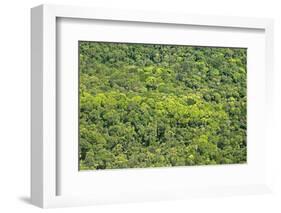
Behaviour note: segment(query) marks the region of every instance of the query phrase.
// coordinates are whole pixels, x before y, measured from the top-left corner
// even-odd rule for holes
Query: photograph
[[[78,41],[79,55],[79,150],[79,171],[86,170],[95,170],[187,166],[237,164],[247,164],[247,48],[197,46],[166,44],[121,43],[113,42]]]

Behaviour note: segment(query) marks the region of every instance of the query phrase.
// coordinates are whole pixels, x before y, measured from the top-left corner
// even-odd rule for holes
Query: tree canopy
[[[93,42],[81,41],[79,45],[79,70],[80,80],[79,157],[81,170],[88,170],[122,168],[166,167],[177,166],[245,163],[247,158],[246,123],[247,100],[246,91],[246,68],[247,50],[242,48],[195,47],[189,46]]]

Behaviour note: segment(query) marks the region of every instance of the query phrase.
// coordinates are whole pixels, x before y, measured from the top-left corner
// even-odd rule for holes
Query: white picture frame
[[[160,200],[184,198],[189,197],[259,193],[270,192],[271,185],[270,158],[270,137],[266,133],[272,126],[272,114],[270,114],[272,108],[273,74],[273,21],[269,19],[205,16],[201,15],[171,14],[142,11],[128,11],[67,6],[42,5],[31,9],[31,51],[32,61],[31,80],[32,84],[31,93],[31,197],[32,203],[43,208],[123,202],[135,202],[149,200]],[[68,56],[67,52],[62,50],[59,42],[67,44],[81,38],[91,38],[92,34],[85,31],[92,24],[82,25],[85,20],[89,21],[101,21],[100,25],[109,22],[118,29],[124,23],[134,23],[127,27],[140,24],[144,27],[152,24],[160,29],[164,25],[166,31],[188,26],[197,29],[210,31],[210,37],[208,41],[197,39],[187,41],[197,45],[232,46],[236,47],[242,45],[251,49],[250,70],[261,70],[248,75],[249,91],[249,97],[256,97],[257,93],[261,94],[254,106],[249,99],[250,121],[253,125],[250,129],[251,140],[259,141],[258,145],[250,145],[250,162],[246,165],[233,165],[214,167],[210,166],[202,168],[185,168],[144,169],[136,170],[108,171],[98,174],[83,172],[82,177],[76,178],[76,164],[72,166],[65,166],[66,159],[76,163],[75,150],[58,143],[58,135],[59,101],[68,101],[63,99],[59,100],[58,89],[62,83],[61,79],[66,79],[63,74],[58,80],[56,72],[60,69],[59,62],[61,53],[70,58],[73,56]],[[97,188],[98,185],[87,185],[93,177],[100,181],[107,180],[112,177],[124,181],[122,187],[111,189]],[[136,184],[128,179],[140,180],[140,176],[145,182],[150,178],[155,179],[165,176],[164,181],[156,181],[148,187],[144,184]],[[61,30],[73,30],[71,26],[78,27],[83,34],[72,33],[67,37],[60,37]],[[157,36],[153,40],[152,36],[143,41],[141,37],[136,37],[134,41],[147,42],[157,42]],[[185,182],[179,177],[190,177],[192,184],[181,185]],[[200,183],[200,176],[208,175],[209,179],[205,184]],[[178,36],[171,42],[180,44],[184,42]],[[178,180],[179,185],[167,184],[167,180]],[[120,37],[115,41],[129,40],[120,33]],[[98,193],[92,194],[86,192],[95,188]],[[163,38],[160,43],[170,42],[169,38]],[[225,176],[226,182],[216,178]],[[219,38],[211,40],[212,33]],[[82,22],[75,25],[73,20],[79,20]],[[258,66],[251,62],[255,60],[259,61]],[[239,37],[241,31],[247,33]],[[252,33],[258,36],[248,36]],[[64,20],[68,20],[65,26]],[[79,182],[85,183],[79,186]],[[74,146],[75,140],[70,147]],[[113,38],[106,38],[112,41]],[[263,114],[257,117],[256,114]]]

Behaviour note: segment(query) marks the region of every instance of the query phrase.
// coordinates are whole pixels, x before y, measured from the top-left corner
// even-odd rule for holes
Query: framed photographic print
[[[268,131],[271,127],[273,63],[273,21],[268,19],[205,16],[115,10],[62,6],[42,5],[31,10],[32,32],[32,102],[31,193],[32,203],[41,207],[52,207],[124,202],[133,202],[207,196],[237,195],[270,192],[270,138]]]

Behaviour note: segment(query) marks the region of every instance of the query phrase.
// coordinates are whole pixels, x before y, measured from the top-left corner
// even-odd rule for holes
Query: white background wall
[[[129,204],[73,208],[66,210],[70,212],[82,211],[87,212],[159,212],[236,212],[281,212],[281,157],[279,153],[281,149],[281,140],[278,133],[281,129],[280,121],[281,97],[281,63],[279,59],[281,55],[281,5],[279,0],[234,0],[230,1],[224,0],[171,0],[167,1],[161,0],[105,0],[101,1],[93,0],[82,0],[78,1],[70,0],[43,1],[35,0],[2,0],[0,8],[0,85],[0,93],[1,97],[0,112],[0,212],[39,212],[40,209],[29,204],[30,154],[30,51],[30,8],[43,3],[49,3],[104,7],[174,12],[182,12],[194,14],[206,14],[261,17],[269,17],[275,19],[275,111],[275,123],[273,147],[273,162],[275,189],[273,194],[269,195],[249,196],[217,198],[198,198],[181,201]],[[67,209],[54,209],[46,211],[55,212],[61,212]]]

